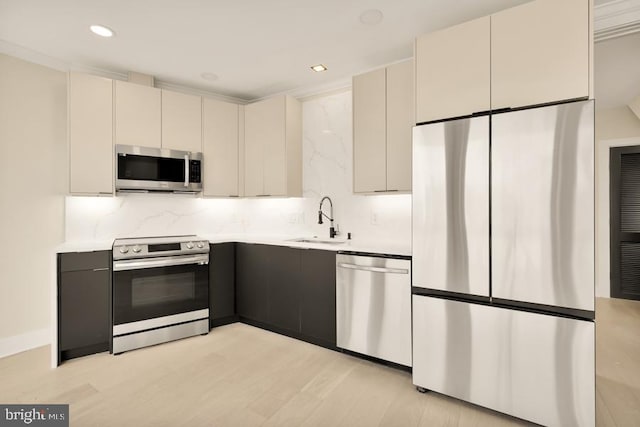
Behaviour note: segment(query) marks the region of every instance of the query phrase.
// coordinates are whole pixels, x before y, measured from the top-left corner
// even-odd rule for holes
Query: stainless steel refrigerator
[[[413,329],[413,383],[420,388],[435,391],[543,425],[574,426],[595,426],[594,223],[594,102],[582,101],[416,126],[413,132],[413,275],[412,279]]]

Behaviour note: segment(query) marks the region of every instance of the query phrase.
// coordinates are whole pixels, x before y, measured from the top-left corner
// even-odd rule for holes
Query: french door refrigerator
[[[543,425],[572,426],[595,426],[594,223],[594,112],[593,101],[581,101],[415,126],[413,133],[413,275],[412,279],[413,327],[413,384]]]

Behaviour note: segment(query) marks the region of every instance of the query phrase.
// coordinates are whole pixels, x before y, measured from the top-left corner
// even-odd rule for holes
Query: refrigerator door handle
[[[366,266],[348,263],[338,263],[338,266],[342,268],[372,272],[380,273],[401,274],[407,274],[409,273],[408,269],[390,268],[378,267]]]

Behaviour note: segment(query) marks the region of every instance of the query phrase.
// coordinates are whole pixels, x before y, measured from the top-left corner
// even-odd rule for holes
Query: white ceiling
[[[524,3],[529,0],[329,0],[30,0],[0,0],[0,42],[59,60],[73,68],[87,67],[119,73],[134,71],[153,75],[161,81],[200,89],[246,100],[258,99],[278,93],[310,93],[347,85],[353,75],[412,56],[413,40],[415,36]],[[360,14],[368,9],[379,9],[385,15],[379,25],[367,25],[360,22]],[[98,38],[87,30],[90,24],[104,24],[116,31],[116,37],[109,39]],[[329,67],[325,73],[314,73],[308,67],[320,63]],[[202,79],[201,73],[214,73],[219,78],[212,82]]]

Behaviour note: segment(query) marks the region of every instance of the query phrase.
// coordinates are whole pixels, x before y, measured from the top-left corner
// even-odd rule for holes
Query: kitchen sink
[[[296,239],[292,239],[286,240],[290,242],[303,243],[314,243],[331,244],[335,245],[347,243],[345,241],[341,240],[328,239],[312,238],[294,238]]]

